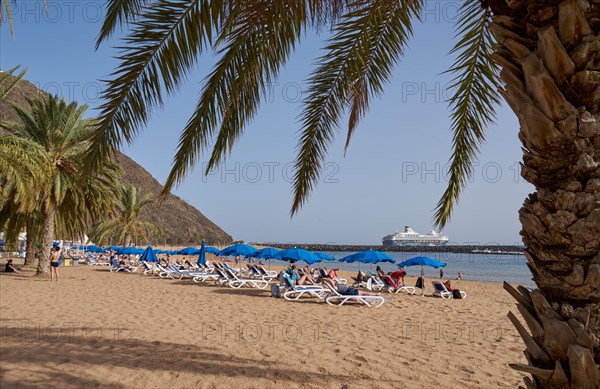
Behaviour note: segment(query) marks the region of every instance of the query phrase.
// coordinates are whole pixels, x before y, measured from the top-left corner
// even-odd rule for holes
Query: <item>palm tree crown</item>
[[[113,194],[120,168],[115,164],[107,160],[98,171],[89,172],[82,168],[83,157],[87,154],[94,128],[94,121],[82,118],[87,106],[78,107],[76,103],[69,103],[52,95],[42,99],[28,100],[31,109],[14,105],[20,123],[2,122],[0,126],[9,133],[0,143],[5,145],[8,154],[20,154],[22,160],[36,161],[38,165],[29,164],[27,169],[15,169],[12,175],[1,176],[2,180],[8,183],[8,190],[3,191],[0,203],[1,208],[0,227],[6,227],[12,234],[20,231],[28,221],[35,220],[41,225],[44,252],[48,252],[54,238],[55,228],[64,236],[81,237],[87,230],[91,221],[112,213],[113,209]],[[18,183],[24,181],[22,176],[32,173],[38,179],[33,182],[36,186],[22,188]],[[39,272],[47,272],[47,263],[41,261]]]
[[[111,238],[116,238],[118,242],[128,247],[133,241],[145,240],[150,232],[160,232],[160,228],[156,224],[140,220],[140,213],[143,207],[153,202],[152,195],[148,194],[141,196],[137,188],[131,185],[126,185],[121,188],[121,192],[117,204],[119,211],[117,215],[113,218],[102,222],[91,231],[90,238],[100,243],[104,243]]]
[[[120,57],[121,62],[105,90],[99,128],[89,160],[95,163],[121,145],[122,140],[132,142],[139,129],[146,124],[151,110],[162,105],[165,97],[177,90],[203,53],[212,50],[220,56],[212,72],[208,75],[195,109],[181,135],[173,166],[166,182],[163,197],[176,185],[180,183],[213,141],[207,172],[224,159],[257,111],[270,81],[275,78],[308,29],[319,31],[328,24],[334,34],[326,41],[325,54],[308,80],[309,92],[304,102],[293,182],[294,196],[291,213],[296,213],[309,196],[319,178],[327,151],[345,112],[349,113],[346,147],[373,98],[381,95],[412,34],[412,24],[420,15],[424,3],[420,0],[334,0],[308,0],[304,1],[266,0],[239,1],[229,0],[135,0],[110,2],[97,45],[106,40],[121,24],[128,23],[131,29]],[[491,59],[493,36],[488,27],[491,22],[490,11],[477,0],[467,0],[462,10],[467,16],[457,27],[461,37],[454,50],[458,59],[450,71],[455,74],[456,93],[450,102],[452,113],[455,149],[449,186],[438,205],[436,220],[442,227],[447,221],[452,208],[471,171],[471,163],[483,138],[484,128],[495,118],[494,106],[497,102],[497,67]]]

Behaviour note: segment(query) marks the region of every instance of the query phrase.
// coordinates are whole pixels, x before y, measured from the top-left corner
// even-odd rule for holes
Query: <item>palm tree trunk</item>
[[[24,263],[24,266],[27,267],[37,268],[38,265],[36,256],[35,255],[35,243],[37,239],[36,229],[34,222],[30,220],[26,223],[27,238],[26,251],[26,255]]]
[[[124,247],[129,247],[131,243],[131,236],[132,235],[128,234],[125,236]]]
[[[528,329],[510,312],[509,316],[525,342],[528,365],[512,364],[513,368],[532,375],[524,378],[527,388],[600,388],[600,245],[600,65],[599,4],[581,0],[534,2],[517,0],[487,2],[494,12],[493,29],[500,42],[494,57],[502,66],[501,78],[506,85],[501,92],[519,119],[524,155],[521,175],[536,187],[536,191],[528,197],[519,213],[522,226],[521,234],[527,248],[525,254],[538,290],[533,292],[521,287],[516,290],[505,283],[505,287],[514,297]]]
[[[48,277],[49,271],[49,264],[50,260],[49,258],[54,238],[56,205],[51,205],[43,217],[42,226],[42,238],[41,251],[36,276],[44,277]]]

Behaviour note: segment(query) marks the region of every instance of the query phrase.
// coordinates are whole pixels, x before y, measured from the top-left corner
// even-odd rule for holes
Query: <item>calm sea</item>
[[[458,272],[462,272],[462,279],[467,280],[501,282],[506,281],[512,284],[518,284],[526,286],[535,286],[532,280],[532,276],[526,264],[526,258],[522,255],[515,254],[503,255],[491,253],[466,253],[432,252],[423,253],[415,252],[387,252],[391,257],[395,259],[397,263],[416,256],[423,255],[447,263],[444,268],[445,278],[450,279],[456,279]],[[335,267],[349,271],[358,271],[359,269],[364,271],[375,270],[376,265],[361,264],[355,263],[348,264],[343,262],[331,261],[323,261],[315,266]],[[425,277],[430,278],[439,278],[439,270],[425,266]],[[420,276],[420,266],[405,268],[409,276]],[[396,264],[380,263],[381,268],[386,272],[397,270]],[[338,259],[353,253],[347,252],[326,252]],[[286,262],[273,261],[284,266]]]

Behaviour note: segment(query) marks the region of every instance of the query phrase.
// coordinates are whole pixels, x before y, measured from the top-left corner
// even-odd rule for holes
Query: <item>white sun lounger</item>
[[[327,287],[330,291],[329,295],[325,298],[325,302],[330,305],[334,305],[339,306],[343,305],[347,302],[358,302],[371,307],[373,306],[377,308],[384,304],[386,300],[381,296],[375,296],[353,295],[342,295],[330,285],[328,283],[324,283],[325,287]]]
[[[206,274],[202,271],[196,270],[181,270],[177,268],[177,266],[172,265],[167,269],[171,271],[168,276],[173,279],[177,279],[180,280],[185,277],[191,277],[202,276]],[[214,276],[214,273],[210,275]]]
[[[295,285],[288,275],[284,273],[283,278],[286,288],[285,292],[283,293],[283,297],[287,300],[291,301],[296,300],[305,295],[318,298],[322,301],[329,292],[329,290],[321,286],[315,285]]]
[[[385,286],[385,285],[382,280],[378,277],[374,276],[372,276],[366,282],[364,281],[359,283],[358,286],[366,288],[368,290],[381,291]]]
[[[402,293],[400,292],[406,293],[410,295],[415,295],[416,291],[415,287],[409,286],[401,286],[395,283],[393,279],[387,277],[390,277],[388,276],[382,276],[381,281],[385,284],[384,289],[387,289],[388,292],[393,293]]]
[[[127,272],[136,272],[138,269],[138,267],[131,267],[129,266],[125,267],[121,267],[117,264],[115,260],[112,261],[112,266],[110,269],[111,272],[122,272],[120,271]]]
[[[274,271],[269,271],[265,270],[263,266],[249,264],[248,267],[251,273],[251,276],[267,281],[270,281],[277,277],[278,273]]]
[[[445,299],[449,299],[453,298],[453,293],[449,291],[443,283],[439,281],[432,281],[432,285],[433,285],[435,290],[432,295],[432,296],[437,297],[441,297]],[[464,300],[467,296],[466,292],[462,291],[459,292]]]
[[[244,286],[249,286],[254,288],[263,289],[267,288],[269,284],[269,281],[261,280],[257,279],[243,278],[238,278],[231,270],[227,269],[219,270],[227,279],[227,283],[230,287],[235,288],[240,288]]]

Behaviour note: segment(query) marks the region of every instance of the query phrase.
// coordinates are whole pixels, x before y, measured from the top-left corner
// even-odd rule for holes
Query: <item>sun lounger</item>
[[[158,271],[158,273],[159,277],[164,278],[169,278],[173,270],[169,268],[166,268],[158,263],[157,264],[156,262],[155,267]]]
[[[221,277],[220,275],[215,272],[216,273],[197,273],[192,276],[192,281],[196,282],[213,281],[218,282]]]
[[[383,276],[379,277],[385,285],[385,288],[391,293],[398,293],[403,292],[408,294],[413,295],[416,293],[416,289],[414,287],[410,286],[403,286],[396,284],[394,280],[389,276]]]
[[[120,267],[113,259],[112,261],[112,268],[109,270],[112,272],[121,272],[119,271],[128,272],[133,272],[137,271],[138,267],[129,267],[131,266]]]
[[[330,305],[335,305],[339,306],[343,305],[347,302],[358,302],[366,305],[370,307],[374,306],[377,308],[381,306],[386,300],[381,296],[347,295],[342,295],[330,285],[325,282],[324,284],[330,291],[329,295],[325,297],[325,302]]]
[[[248,264],[247,266],[249,270],[249,275],[252,277],[258,278],[266,281],[270,281],[277,277],[278,272],[272,271],[266,271],[262,266],[258,265],[256,265]]]
[[[247,278],[239,278],[235,273],[228,269],[220,270],[227,278],[227,283],[230,287],[235,288],[240,288],[244,286],[249,286],[254,288],[263,289],[267,288],[269,284],[269,281]]]
[[[432,284],[435,290],[432,295],[432,296],[437,297],[441,297],[445,299],[449,299],[453,298],[453,292],[449,291],[443,283],[439,281],[432,281]],[[466,292],[462,291],[459,292],[464,300],[467,296]]]
[[[330,278],[337,284],[342,284],[346,285],[347,284],[347,280],[343,278],[339,277],[331,278],[328,273],[324,268],[320,268],[319,271],[319,278]]]
[[[367,281],[363,281],[358,284],[359,287],[363,287],[367,289],[367,290],[380,291],[385,287],[385,283],[377,276],[371,276]]]
[[[158,273],[158,269],[155,268],[154,265],[145,261],[142,261],[142,264],[144,268],[143,273],[145,275],[152,274],[156,274]]]
[[[284,273],[283,277],[284,284],[286,288],[285,292],[283,293],[283,297],[287,300],[297,300],[304,295],[318,298],[322,301],[329,292],[329,290],[321,286],[317,285],[295,285],[291,279],[288,275]]]

